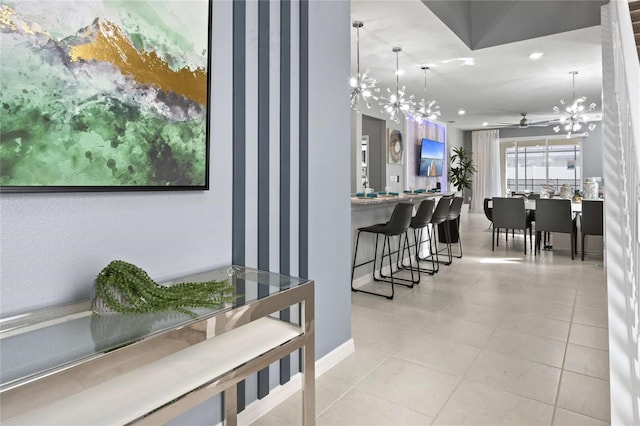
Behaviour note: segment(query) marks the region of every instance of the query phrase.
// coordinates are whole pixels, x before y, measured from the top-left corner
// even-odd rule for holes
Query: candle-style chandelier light
[[[395,122],[399,122],[399,118],[401,114],[406,118],[409,116],[414,106],[415,102],[413,102],[414,96],[412,95],[407,98],[405,96],[405,86],[399,87],[399,63],[398,54],[402,51],[402,47],[395,47],[391,50],[396,53],[396,87],[395,92],[388,88],[387,89],[388,96],[380,96],[381,105],[383,108],[382,112],[387,114],[390,120]]]
[[[560,105],[565,108],[561,111],[561,107],[555,106],[553,109],[554,112],[562,115],[559,120],[559,124],[553,127],[554,132],[558,133],[562,130],[567,131],[567,137],[571,137],[572,133],[580,132],[586,126],[590,132],[596,128],[596,123],[589,123],[585,113],[587,111],[593,111],[596,107],[596,103],[592,103],[586,106],[586,97],[575,98],[575,77],[578,73],[576,70],[568,73],[572,75],[573,83],[573,101],[569,106],[564,98],[560,100]]]
[[[422,66],[421,68],[424,72],[424,96],[415,106],[411,113],[411,118],[418,123],[422,125],[428,120],[434,120],[439,118],[441,114],[439,104],[434,100],[428,100],[427,95],[427,72],[430,68],[427,66]]]
[[[367,69],[361,75],[360,68],[360,54],[359,31],[365,24],[361,21],[354,21],[352,25],[356,30],[356,75],[350,79],[350,102],[352,110],[359,111],[359,104],[361,100],[366,104],[367,108],[371,109],[370,98],[377,100],[378,98],[372,94],[380,91],[380,89],[376,87],[376,80],[369,75],[368,76],[369,70]]]

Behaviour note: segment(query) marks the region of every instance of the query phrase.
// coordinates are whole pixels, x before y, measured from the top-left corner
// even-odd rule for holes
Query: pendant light
[[[422,66],[421,68],[424,72],[424,97],[416,105],[411,114],[411,119],[423,126],[427,120],[436,120],[441,116],[440,107],[435,100],[427,101],[427,72],[430,68],[427,66]]]
[[[370,102],[370,98],[377,100],[378,98],[372,94],[375,92],[379,92],[380,88],[376,88],[376,80],[368,75],[369,70],[367,69],[362,75],[360,72],[360,56],[359,35],[359,31],[365,24],[361,21],[354,21],[352,25],[356,30],[356,75],[350,79],[350,100],[351,108],[356,111],[359,111],[359,107],[360,101],[363,101],[369,110],[371,107]]]
[[[579,73],[575,71],[568,73],[572,75],[573,85],[572,83],[573,91],[573,100],[571,104],[565,107],[563,111],[557,105],[553,109],[554,112],[562,115],[559,120],[559,124],[553,127],[553,130],[557,133],[563,130],[567,132],[567,138],[571,137],[572,133],[579,132],[585,126],[591,131],[595,130],[596,124],[594,123],[589,123],[585,113],[587,111],[593,111],[596,107],[596,103],[592,103],[587,107],[585,107],[586,101],[586,97],[575,98],[575,76]],[[560,101],[561,106],[564,106],[568,103],[562,98]]]
[[[402,113],[406,119],[412,111],[414,103],[413,100],[414,96],[412,94],[409,98],[405,98],[405,85],[400,89],[399,82],[399,63],[398,54],[402,51],[402,47],[395,47],[391,50],[396,54],[396,87],[395,92],[388,88],[387,87],[388,96],[384,97],[380,97],[383,110],[382,112],[387,114],[390,120],[395,122],[399,122],[399,118]]]

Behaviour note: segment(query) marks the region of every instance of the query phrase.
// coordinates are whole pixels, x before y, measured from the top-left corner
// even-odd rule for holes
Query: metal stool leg
[[[359,243],[360,231],[358,231],[357,235],[355,248],[353,260],[352,264],[351,285],[351,289],[352,291],[356,291],[356,290],[353,285],[355,269],[356,267],[356,262],[358,247]]]
[[[417,267],[418,273],[423,272],[433,275],[435,272],[435,268],[429,269],[420,267],[420,261],[428,261],[430,257],[433,266],[433,252],[431,246],[431,241],[430,232],[427,228],[427,233],[429,237],[429,249],[430,255],[424,258],[420,258],[420,249],[421,251],[423,241],[422,238],[424,228],[420,228],[418,229],[414,229],[414,239],[416,250],[415,256]]]
[[[373,260],[369,260],[358,264],[356,264],[358,243],[359,243],[360,232],[357,233],[356,246],[354,254],[354,259],[352,268],[351,289],[354,292],[359,292],[384,297],[388,299],[393,299],[394,295],[394,282],[392,276],[391,283],[391,294],[389,295],[374,292],[360,289],[354,287],[353,283],[355,268],[371,263],[374,263],[372,276],[374,281],[382,281],[376,278],[376,271],[379,235],[376,232],[376,239]],[[380,264],[380,269],[382,269],[384,257],[384,249],[386,245],[383,243],[383,251]],[[390,266],[391,268],[391,256],[390,245],[388,251]],[[385,244],[387,241],[389,237],[385,236]],[[383,280],[381,280],[387,282],[389,281]]]
[[[398,270],[402,269],[411,268],[412,276],[411,282],[415,284],[419,284],[420,278],[420,274],[421,270],[418,263],[416,268],[418,273],[418,277],[416,281],[413,277],[413,270],[411,250],[412,245],[415,248],[417,257],[418,248],[416,244],[415,233],[415,228],[414,231],[414,243],[413,245],[409,242],[408,235],[408,228],[405,234],[405,240],[402,245],[402,248],[399,247],[398,253],[402,252],[402,256],[398,255],[397,261],[396,263]],[[404,265],[405,251],[408,251],[409,257],[409,265]],[[400,239],[399,244],[400,246]]]
[[[412,270],[412,278],[408,279],[397,277],[395,279],[396,284],[405,286],[413,289],[414,284],[419,284],[419,278],[415,281]],[[398,237],[398,250],[392,253],[398,253],[398,257],[396,261],[396,264],[399,270],[400,268],[400,261],[399,257],[400,255],[401,249],[402,233]],[[379,278],[376,280],[383,281],[388,281],[392,276],[383,275],[381,266],[379,273]],[[390,248],[391,240],[387,235],[385,238],[386,243],[388,240],[390,254]],[[384,252],[385,244],[383,244],[383,254]],[[393,270],[390,270],[390,274],[393,274]],[[406,231],[404,234],[406,235]],[[381,264],[382,266],[382,259]],[[410,248],[409,251],[410,254]]]

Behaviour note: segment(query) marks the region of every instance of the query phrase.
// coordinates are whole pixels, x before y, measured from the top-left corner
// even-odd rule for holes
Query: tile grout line
[[[479,349],[479,350],[474,359],[469,365],[466,369],[462,375],[461,373],[460,379],[452,391],[449,396],[438,411],[434,418],[433,424],[437,419],[460,386],[465,379],[466,376],[484,350],[485,347],[493,336],[497,329],[498,328],[494,326],[492,331],[488,338]]]
[[[555,400],[554,402],[552,416],[550,425],[554,425],[558,403],[559,398],[561,389],[562,381],[564,373],[568,349],[569,342],[572,329],[576,306],[577,300],[577,295],[578,293],[576,289],[575,293],[571,316],[571,320],[569,324],[569,328],[567,336],[561,369],[557,387]]]
[[[393,356],[393,354],[385,354],[387,356],[369,370],[364,376],[359,379],[353,384],[348,387],[348,389],[332,402],[323,410],[319,413],[316,413],[316,419],[318,418],[336,404],[345,396],[350,392],[355,389],[362,390],[356,387],[360,383],[366,378],[372,374],[372,372],[382,365],[385,362]],[[354,340],[354,348],[355,346],[355,338]]]

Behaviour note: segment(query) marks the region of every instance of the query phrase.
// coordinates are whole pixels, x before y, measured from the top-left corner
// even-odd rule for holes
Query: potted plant
[[[471,189],[471,180],[472,174],[477,171],[472,160],[471,151],[466,150],[462,147],[457,147],[452,150],[453,154],[450,159],[451,165],[450,169],[448,173],[448,178],[451,184],[455,187],[458,192],[462,192],[464,188]]]

